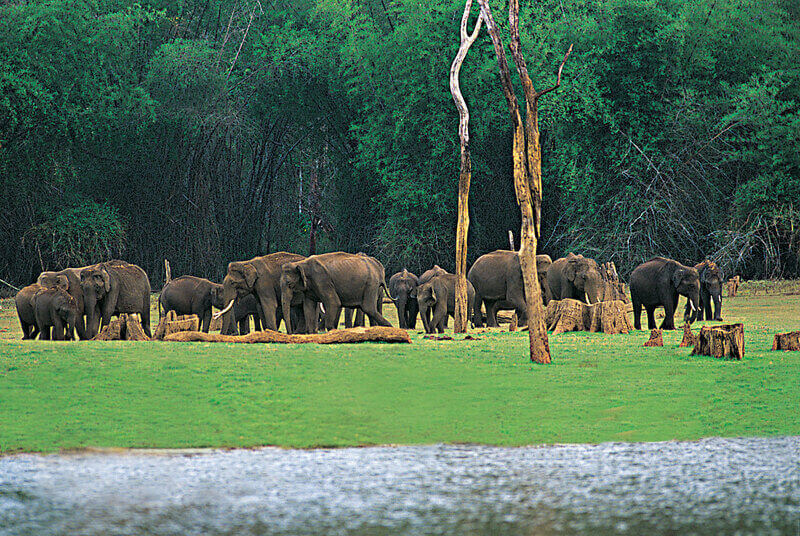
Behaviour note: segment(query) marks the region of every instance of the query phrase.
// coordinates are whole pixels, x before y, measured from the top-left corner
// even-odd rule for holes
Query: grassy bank
[[[752,296],[725,300],[725,320],[746,323],[746,359],[739,363],[689,356],[690,349],[679,349],[680,331],[665,333],[665,348],[642,348],[648,332],[640,331],[625,335],[567,333],[550,338],[554,362],[549,366],[533,366],[526,360],[527,334],[496,331],[478,333],[479,341],[430,341],[415,333],[412,345],[240,345],[188,343],[21,342],[11,302],[3,301],[0,325],[0,452],[53,450],[89,446],[130,447],[178,447],[279,445],[296,447],[464,442],[510,445],[568,442],[637,441],[699,438],[707,436],[750,436],[800,434],[800,353],[769,352],[775,332],[800,329],[800,296]]]

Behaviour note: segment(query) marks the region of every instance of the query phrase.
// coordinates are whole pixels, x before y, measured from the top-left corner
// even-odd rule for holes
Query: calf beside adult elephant
[[[565,257],[554,261],[547,270],[547,282],[551,299],[555,300],[574,299],[592,304],[602,301],[604,290],[604,283],[598,264],[592,259],[570,253]]]
[[[304,256],[297,254],[285,252],[278,252],[244,261],[237,261],[229,263],[227,273],[223,281],[223,291],[222,296],[225,306],[222,311],[222,334],[231,332],[234,319],[233,307],[237,298],[243,298],[251,294],[256,296],[260,304],[262,312],[261,321],[265,329],[277,330],[279,319],[278,313],[282,306],[280,281],[284,265],[304,260]],[[294,303],[287,303],[284,312],[284,320],[288,326],[290,322],[285,321],[289,316],[292,305],[299,307],[302,303],[302,291],[293,296]]]
[[[45,288],[60,288],[67,291],[75,300],[78,311],[78,316],[76,321],[75,328],[79,338],[82,340],[93,338],[87,334],[86,328],[84,299],[80,273],[88,266],[76,268],[69,268],[59,271],[47,271],[43,272],[38,276],[37,283]]]
[[[373,325],[391,326],[378,309],[378,301],[382,299],[382,294],[386,289],[383,266],[370,257],[341,252],[336,252],[310,256],[305,259],[284,264],[280,278],[281,298],[288,333],[294,333],[290,317],[289,306],[298,294],[303,296],[303,307],[307,332],[317,333],[317,323],[313,320],[317,311],[317,304],[321,303],[325,312],[325,328],[329,330],[334,329],[338,324],[342,307],[360,308]]]
[[[446,273],[434,277],[427,282],[419,285],[416,290],[418,305],[426,333],[433,333],[437,330],[442,334],[446,326],[445,319],[455,315],[455,286],[458,275]],[[475,289],[468,279],[467,284],[467,319],[472,315],[472,308],[475,301]],[[432,318],[428,321],[429,311],[432,311]]]
[[[634,325],[637,330],[641,329],[641,309],[643,305],[648,315],[648,329],[655,329],[656,325],[654,313],[657,307],[664,306],[665,316],[660,329],[675,330],[674,317],[680,294],[688,298],[691,312],[686,320],[690,322],[694,321],[699,303],[700,285],[700,279],[698,271],[694,268],[683,265],[674,260],[661,257],[656,257],[636,267],[631,274],[630,283],[630,289],[634,315]]]
[[[35,339],[39,331],[36,321],[34,302],[35,295],[45,288],[37,284],[32,284],[21,289],[15,296],[15,304],[23,335],[23,340],[30,339]]]
[[[33,302],[35,316],[41,340],[73,340],[75,327],[79,313],[76,301],[67,291],[61,288],[42,288],[35,294]]]
[[[100,328],[109,325],[112,316],[124,313],[140,313],[142,327],[147,336],[151,336],[150,327],[150,284],[146,273],[139,266],[118,260],[112,260],[87,267],[80,271],[80,277],[87,323],[86,332],[87,338],[95,338]]]

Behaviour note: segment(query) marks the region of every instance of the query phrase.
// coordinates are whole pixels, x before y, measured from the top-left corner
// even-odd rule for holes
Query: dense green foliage
[[[83,264],[119,255],[144,267],[158,286],[163,258],[171,260],[174,272],[220,277],[228,261],[282,249],[308,254],[309,249],[369,251],[393,268],[423,269],[435,262],[452,268],[458,159],[457,116],[446,77],[457,47],[460,0],[302,0],[263,2],[244,0],[78,0],[0,1],[0,278],[26,284],[40,269]],[[800,274],[800,10],[792,0],[607,0],[596,2],[546,0],[522,9],[523,46],[537,87],[551,84],[559,59],[572,41],[576,48],[565,69],[563,87],[542,101],[544,204],[543,251],[555,257],[571,250],[618,263],[624,272],[654,253],[690,262],[710,255],[730,273],[764,277]],[[510,170],[510,124],[490,43],[485,33],[467,55],[461,82],[470,108],[474,168],[469,259],[507,244],[506,230],[520,228]],[[495,1],[496,18],[502,25],[507,6]]]
[[[664,348],[642,348],[650,333],[638,330],[627,335],[566,333],[550,338],[554,364],[539,368],[528,361],[527,334],[498,331],[471,334],[480,340],[431,341],[414,332],[412,344],[305,345],[99,342],[64,343],[22,340],[10,307],[0,311],[0,340],[0,353],[0,453],[17,450],[44,451],[91,446],[122,447],[199,447],[275,445],[298,447],[463,442],[506,445],[692,439],[707,437],[790,435],[800,434],[800,419],[796,402],[800,396],[800,352],[769,352],[774,332],[795,329],[800,307],[797,296],[747,296],[726,301],[726,320],[746,323],[746,356],[740,363],[690,355],[690,348],[678,348],[681,331],[664,332]]]

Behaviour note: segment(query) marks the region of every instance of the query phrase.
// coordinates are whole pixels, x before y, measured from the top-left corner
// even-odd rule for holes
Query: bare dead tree
[[[523,86],[526,104],[526,120],[523,124],[521,112],[513,87],[503,44],[487,0],[479,0],[482,16],[485,21],[497,57],[503,90],[510,112],[513,128],[512,156],[515,191],[522,219],[519,256],[523,274],[527,305],[531,361],[539,363],[551,363],[551,358],[536,267],[536,250],[540,232],[542,198],[540,137],[538,123],[538,100],[541,96],[554,90],[560,86],[563,67],[571,51],[571,45],[559,67],[556,84],[550,88],[537,92],[533,88],[521,48],[519,33],[519,0],[511,0],[509,6],[509,22],[512,55]]]
[[[477,39],[481,28],[482,19],[479,15],[471,35],[467,29],[469,16],[473,0],[466,0],[460,27],[460,47],[452,63],[450,71],[450,88],[459,116],[460,162],[460,171],[458,189],[458,198],[456,238],[456,293],[455,300],[454,333],[463,333],[467,331],[468,320],[467,315],[468,306],[467,299],[466,265],[467,261],[467,239],[469,224],[468,202],[471,177],[471,159],[469,145],[469,110],[460,88],[459,79],[460,68],[472,43]]]

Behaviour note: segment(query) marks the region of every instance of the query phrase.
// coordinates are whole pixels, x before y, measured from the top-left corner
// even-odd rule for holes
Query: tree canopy
[[[463,2],[452,0],[148,0],[133,2],[118,0],[0,1],[0,278],[22,285],[42,270],[120,257],[145,267],[156,284],[165,257],[175,272],[220,278],[228,262],[282,249],[306,254],[314,232],[318,250],[364,251],[379,257],[391,270],[453,266],[459,165],[458,118],[448,87],[448,69],[457,49]],[[790,0],[608,0],[592,2],[546,0],[523,7],[521,37],[530,65],[536,87],[549,85],[569,43],[575,46],[557,98],[541,102],[544,195],[541,251],[557,258],[570,250],[617,264],[623,274],[653,255],[666,255],[687,263],[710,257],[731,273],[752,277],[800,276],[800,8]],[[471,113],[472,187],[468,259],[507,245],[507,230],[519,231],[520,219],[513,192],[509,124],[491,43],[484,32],[462,66],[461,85]],[[504,2],[491,2],[499,13],[508,10]]]

